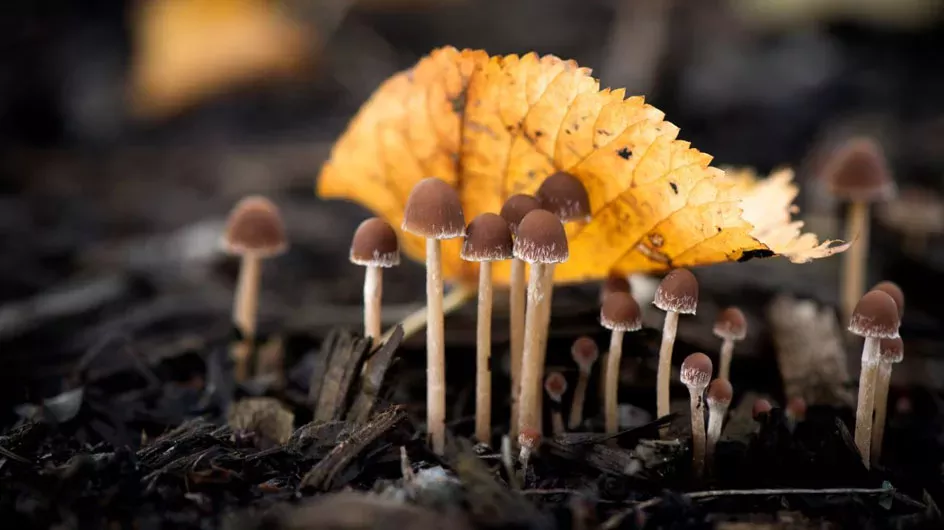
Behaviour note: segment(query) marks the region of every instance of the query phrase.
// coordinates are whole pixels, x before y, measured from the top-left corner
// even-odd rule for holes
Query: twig
[[[895,494],[895,489],[891,487],[881,488],[839,488],[817,489],[762,489],[740,490],[724,490],[704,491],[688,493],[681,495],[690,500],[694,500],[728,496],[765,496],[788,495],[820,495],[865,494]],[[600,530],[611,530],[619,527],[623,520],[629,515],[637,511],[650,508],[662,502],[663,497],[656,497],[636,504],[612,516],[600,526]]]

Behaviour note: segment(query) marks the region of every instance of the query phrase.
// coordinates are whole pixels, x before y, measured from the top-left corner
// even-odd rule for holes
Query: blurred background
[[[34,375],[66,375],[68,362],[129,336],[134,349],[158,357],[226,335],[237,262],[219,253],[218,237],[229,208],[246,193],[265,193],[283,208],[293,250],[265,266],[262,322],[320,333],[335,324],[359,325],[362,270],[347,263],[347,248],[354,226],[368,214],[352,204],[321,202],[314,194],[315,179],[335,137],[380,82],[440,45],[481,48],[492,54],[540,52],[578,60],[607,85],[644,95],[682,129],[681,137],[714,156],[718,165],[755,166],[761,173],[782,165],[797,167],[803,217],[820,238],[842,237],[841,209],[816,181],[824,156],[849,135],[873,135],[885,148],[902,191],[900,200],[875,214],[870,283],[888,278],[903,284],[910,303],[906,320],[916,350],[932,358],[941,348],[940,299],[933,295],[944,268],[940,193],[944,193],[944,0],[331,0],[6,0],[0,18],[0,371],[2,400],[34,400],[57,391],[31,382]],[[705,269],[706,288],[725,303],[737,302],[738,293],[787,291],[835,304],[838,258],[795,267],[778,260]],[[385,288],[386,318],[392,322],[415,309],[422,296],[422,267],[410,264],[391,271]],[[921,370],[930,385],[944,370]]]

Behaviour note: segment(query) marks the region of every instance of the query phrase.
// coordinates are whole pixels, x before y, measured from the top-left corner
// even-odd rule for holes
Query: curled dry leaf
[[[830,242],[819,245],[814,234],[800,234],[799,224],[790,222],[791,204],[797,190],[788,177],[758,182],[746,176],[728,178],[722,170],[709,166],[712,157],[677,139],[679,129],[640,97],[625,97],[624,90],[600,89],[598,81],[573,61],[533,54],[490,57],[484,52],[447,47],[435,50],[412,68],[387,80],[360,110],[336,145],[319,178],[318,189],[320,196],[352,199],[369,208],[396,227],[401,225],[404,201],[413,185],[426,176],[436,176],[457,187],[467,220],[483,212],[498,212],[506,198],[515,193],[534,193],[545,177],[561,169],[578,177],[588,190],[594,217],[585,224],[569,223],[570,259],[555,268],[555,280],[560,283],[602,279],[609,273],[651,272],[782,254],[798,263],[842,251]],[[459,259],[461,240],[443,241],[443,269],[446,280],[474,283],[478,265]],[[422,238],[402,234],[403,253],[421,261],[426,249]],[[493,279],[497,285],[509,282],[510,263],[494,263]]]

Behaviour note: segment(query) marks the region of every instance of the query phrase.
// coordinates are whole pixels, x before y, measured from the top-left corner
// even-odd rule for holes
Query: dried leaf
[[[815,235],[799,233],[800,224],[790,222],[790,206],[797,190],[786,177],[757,182],[750,175],[726,179],[724,172],[709,165],[712,157],[677,139],[679,128],[664,120],[664,114],[638,97],[626,98],[623,90],[599,89],[599,82],[573,61],[534,54],[489,57],[484,51],[438,48],[411,69],[389,78],[360,110],[336,145],[319,178],[319,195],[356,200],[399,228],[408,191],[422,178],[435,175],[458,188],[467,220],[483,212],[497,212],[508,195],[535,192],[545,177],[561,169],[578,177],[588,190],[594,217],[584,225],[569,224],[570,260],[555,268],[557,282],[574,282],[604,278],[612,269],[624,273],[654,271],[783,254],[794,261],[806,261],[844,250],[828,242],[818,246]],[[478,265],[459,259],[460,240],[444,241],[443,268],[447,280],[474,282]],[[403,233],[401,242],[404,253],[420,261],[426,252],[423,239]],[[509,282],[510,263],[495,263],[493,280],[500,285]]]

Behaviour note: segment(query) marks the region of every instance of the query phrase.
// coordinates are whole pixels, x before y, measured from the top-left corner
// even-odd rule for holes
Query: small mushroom
[[[881,456],[886,418],[888,395],[893,364],[897,364],[903,360],[903,342],[900,338],[888,338],[880,340],[880,363],[878,369],[875,392],[875,407],[874,422],[871,441],[871,461],[874,466],[880,461]]]
[[[865,289],[869,243],[870,203],[884,202],[894,197],[897,192],[881,145],[869,138],[854,138],[839,148],[825,165],[824,176],[833,195],[850,203],[846,220],[846,241],[856,241],[844,255],[842,282],[842,307],[844,316],[849,317]]]
[[[523,350],[525,330],[526,296],[526,263],[520,259],[513,258],[511,264],[511,271],[509,291],[509,307],[511,378],[511,433],[512,439],[517,431],[518,403],[520,387],[521,362]],[[517,194],[509,197],[501,208],[500,215],[508,224],[509,229],[513,236],[517,235],[518,226],[525,215],[536,209],[540,209],[540,203],[533,196],[522,194]]]
[[[542,440],[541,433],[534,429],[530,428],[526,428],[521,430],[517,438],[520,449],[519,456],[519,460],[522,466],[522,477],[526,476],[527,469],[530,461],[530,458],[538,449]]]
[[[589,198],[587,191],[582,182],[575,176],[559,170],[545,179],[539,187],[535,194],[535,198],[539,201],[541,208],[557,215],[563,224],[576,223],[585,223],[590,219],[591,213]],[[547,296],[541,300],[540,310],[541,334],[539,338],[539,347],[542,351],[546,350],[548,341],[554,285],[553,281],[555,264],[547,264],[545,273],[549,276],[549,285]],[[538,419],[542,417],[539,404]]]
[[[562,412],[562,398],[567,389],[567,382],[565,377],[559,372],[554,371],[547,375],[544,382],[544,388],[550,399],[553,404],[551,410],[553,435],[557,436],[563,434],[565,431]]]
[[[905,300],[904,293],[898,285],[890,281],[881,281],[874,286],[871,290],[879,290],[884,292],[892,298],[898,308],[899,314],[899,318],[903,317],[905,306]]]
[[[601,286],[599,302],[602,305],[609,294],[616,292],[623,292],[632,294],[631,284],[625,275],[611,273],[606,279]]]
[[[733,389],[730,383],[727,379],[717,378],[710,383],[707,392],[707,403],[709,411],[709,419],[707,433],[706,460],[709,466],[713,466],[715,449],[717,443],[720,438],[724,421],[733,397]]]
[[[366,220],[359,225],[352,239],[349,258],[352,263],[366,267],[364,283],[364,336],[377,340],[381,335],[382,279],[383,269],[399,265],[400,261],[399,243],[395,230],[385,220],[374,217]]]
[[[614,293],[607,297],[601,309],[600,317],[601,325],[611,331],[611,342],[609,351],[607,355],[607,365],[605,369],[605,405],[604,409],[605,425],[605,433],[612,434],[618,433],[618,389],[623,335],[627,332],[633,332],[641,329],[642,325],[640,308],[632,296],[627,293]]]
[[[903,189],[897,198],[883,205],[879,210],[879,218],[887,225],[892,227],[904,236],[903,249],[912,255],[920,257],[926,250],[929,239],[944,232],[944,201],[931,189],[911,188]]]
[[[244,381],[250,374],[250,358],[255,340],[261,275],[261,264],[262,260],[282,254],[288,247],[284,226],[278,207],[267,198],[259,196],[249,196],[238,202],[229,215],[222,242],[224,250],[230,254],[240,256],[241,262],[238,282],[234,299],[233,320],[242,335],[242,342],[235,344],[232,354],[235,365],[235,380]]]
[[[546,267],[550,264],[566,261],[569,256],[566,234],[559,218],[550,212],[543,210],[533,210],[525,216],[519,225],[513,251],[515,257],[531,264],[528,292],[528,301],[526,315],[526,332],[523,352],[518,423],[518,432],[521,433],[528,429],[539,432],[540,418],[541,386],[545,360],[545,350],[541,348],[541,340],[543,324],[541,313],[542,301],[549,295],[551,278],[546,272]]]
[[[511,259],[513,245],[512,236],[507,223],[502,217],[493,213],[483,213],[473,219],[466,229],[466,237],[460,254],[462,259],[480,263],[479,274],[479,289],[477,318],[476,359],[476,395],[475,436],[481,442],[488,444],[491,438],[491,330],[493,290],[492,281],[492,262]]]
[[[848,328],[850,332],[865,338],[861,360],[861,371],[858,394],[855,430],[855,443],[867,468],[870,464],[870,450],[876,380],[880,358],[880,339],[889,339],[898,337],[899,320],[898,309],[893,299],[883,291],[874,290],[865,294],[855,307]]]
[[[805,419],[807,408],[807,404],[804,398],[800,396],[793,396],[787,400],[785,408],[785,415],[794,424],[804,421]]]
[[[722,311],[718,316],[713,329],[713,333],[723,341],[720,353],[720,363],[718,379],[730,380],[730,367],[733,355],[734,342],[743,340],[746,336],[747,329],[747,325],[745,317],[741,310],[735,307],[729,307]]]
[[[446,406],[444,336],[443,287],[441,252],[441,240],[462,237],[465,231],[465,223],[459,198],[455,190],[447,183],[437,178],[425,178],[413,187],[405,205],[402,230],[426,238],[427,350],[427,422],[432,449],[437,454],[442,455],[445,447],[445,410]]]
[[[679,314],[695,314],[698,302],[698,283],[694,275],[686,269],[674,269],[662,281],[656,291],[653,303],[656,307],[666,312],[660,349],[657,376],[657,417],[664,417],[670,413],[670,385],[672,353],[676,336]]]
[[[691,411],[691,423],[693,442],[693,469],[696,477],[701,477],[704,471],[706,454],[706,437],[704,417],[705,412],[704,403],[704,393],[709,384],[713,370],[712,362],[708,356],[702,353],[694,353],[685,358],[681,367],[680,378],[681,382],[688,387],[690,393]]]
[[[592,368],[599,356],[599,350],[595,341],[589,337],[583,336],[575,340],[571,349],[571,355],[579,369],[579,376],[572,400],[568,428],[575,431],[582,423],[585,398]]]
[[[770,413],[772,409],[772,404],[767,400],[762,398],[758,398],[754,403],[752,409],[752,416],[755,421],[761,421],[764,417]]]

